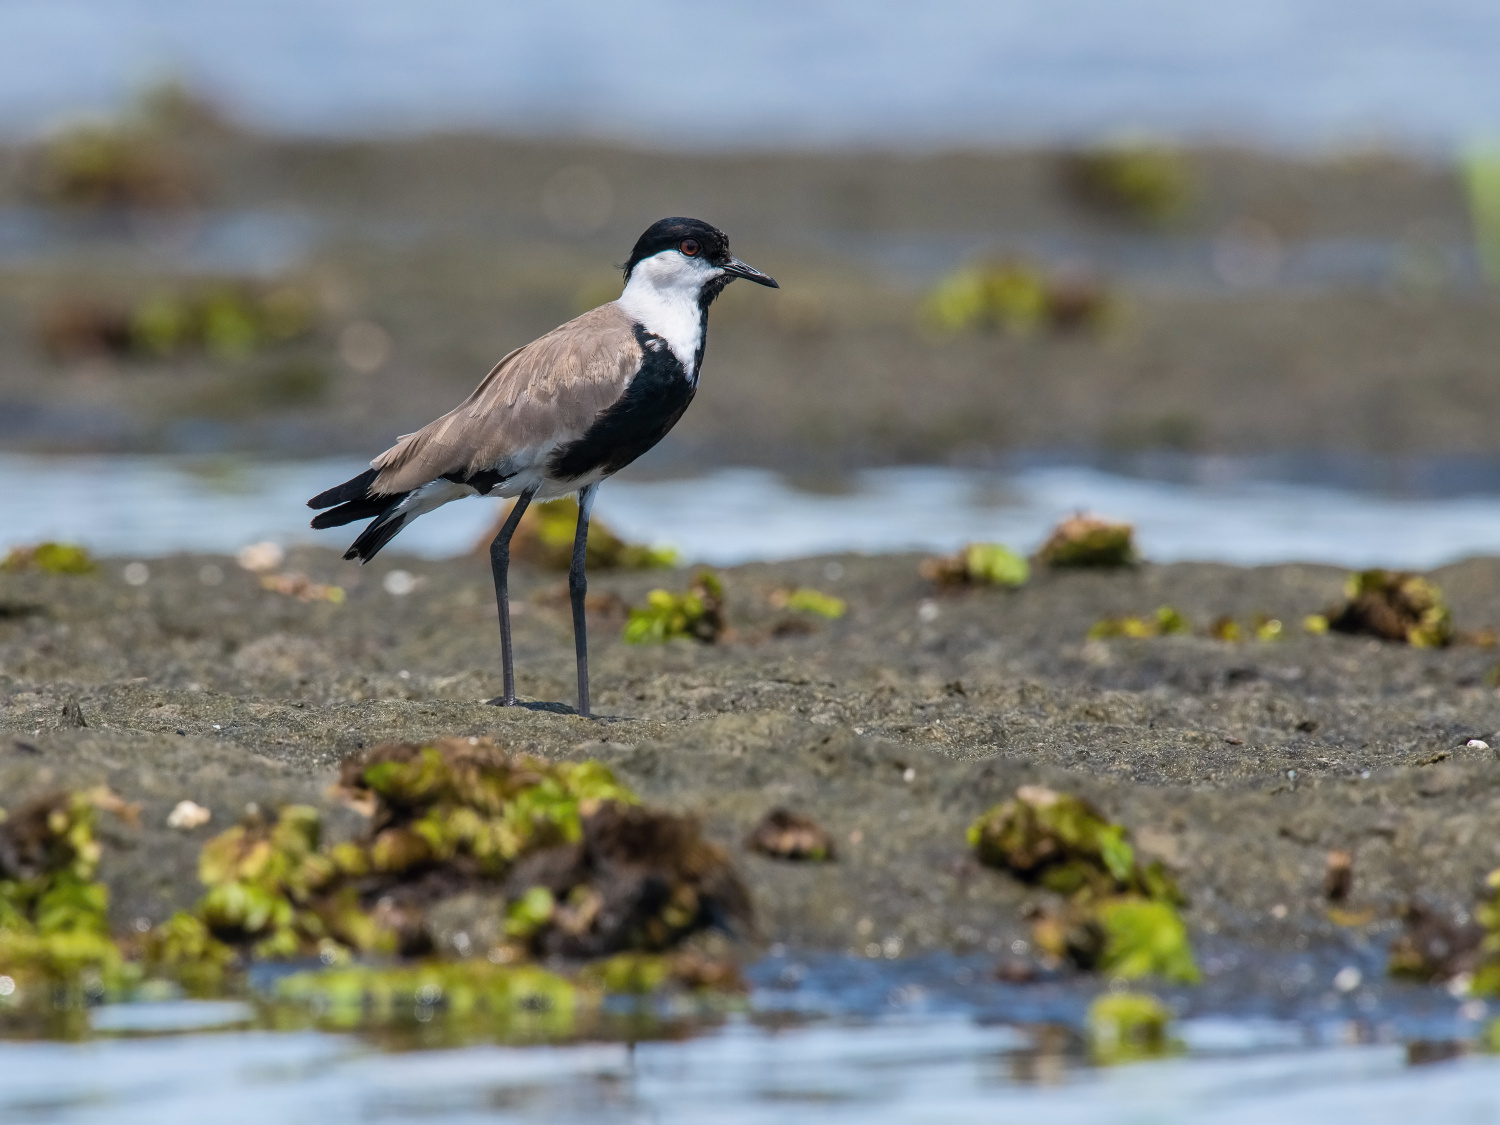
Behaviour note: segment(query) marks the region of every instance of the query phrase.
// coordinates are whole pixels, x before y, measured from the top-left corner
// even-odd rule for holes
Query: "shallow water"
[[[1029,552],[1060,517],[1080,508],[1135,522],[1144,556],[1157,561],[1202,560],[1249,564],[1297,561],[1426,568],[1471,555],[1500,553],[1500,493],[1402,496],[1257,476],[1254,465],[1219,459],[1174,463],[1171,479],[1131,476],[1078,466],[1036,466],[1005,473],[926,467],[873,470],[850,477],[839,492],[801,491],[770,471],[731,468],[691,479],[615,479],[602,488],[596,513],[632,540],[675,545],[686,560],[724,565],[850,551],[950,550],[970,540],[1000,541]],[[267,463],[202,462],[150,457],[37,457],[0,453],[0,548],[52,539],[79,542],[106,554],[152,556],[181,551],[231,552],[250,542],[315,543],[342,549],[352,537],[350,529],[312,532],[305,498],[360,471],[364,464],[350,460]],[[395,549],[432,558],[468,551],[496,518],[496,502],[471,498],[424,517],[401,535]],[[1431,473],[1408,475],[1408,482],[1441,481]]]
[[[150,73],[177,73],[200,82],[258,123],[289,130],[382,130],[480,125],[523,131],[643,136],[683,147],[752,143],[934,144],[1088,136],[1127,126],[1214,136],[1248,134],[1301,144],[1382,138],[1447,147],[1492,132],[1500,118],[1500,87],[1492,79],[1500,16],[1491,0],[1431,0],[1421,5],[1365,0],[1259,0],[1237,5],[1192,6],[1167,0],[947,1],[920,6],[834,0],[788,6],[702,5],[660,0],[624,5],[582,0],[526,5],[443,0],[417,6],[382,0],[267,0],[255,5],[202,4],[189,0],[51,0],[6,4],[0,46],[0,132],[30,130],[63,112],[118,100]],[[692,41],[712,50],[676,49],[662,29],[691,29]]]
[[[802,229],[802,236],[838,255],[860,261],[905,284],[928,285],[975,258],[1021,256],[1061,269],[1088,268],[1134,288],[1177,292],[1409,288],[1418,274],[1451,291],[1474,290],[1485,282],[1477,250],[1469,243],[1448,241],[1420,247],[1400,238],[1292,239],[1246,260],[1243,248],[1221,237],[1101,231],[992,235],[969,230],[905,232],[854,232],[813,224]],[[155,271],[183,273],[245,273],[266,277],[302,266],[322,247],[338,242],[398,244],[420,239],[487,237],[493,233],[471,224],[428,216],[400,223],[351,215],[316,215],[300,209],[214,209],[167,217],[123,214],[61,215],[42,207],[0,207],[0,265],[127,262]]]
[[[1219,971],[1201,989],[1175,990],[1177,1056],[1111,1068],[1091,1065],[1078,1030],[1094,984],[1003,985],[989,978],[987,958],[934,957],[902,961],[777,952],[753,967],[749,1010],[692,1024],[679,1020],[638,1038],[526,1047],[474,1042],[436,1049],[428,1035],[436,1025],[413,1022],[406,1037],[257,1030],[249,1005],[184,1001],[107,1005],[93,1011],[94,1036],[83,1042],[0,1042],[0,1119],[10,1123],[320,1123],[428,1120],[443,1122],[960,1122],[1029,1120],[1096,1125],[1132,1122],[1328,1122],[1490,1122],[1500,1115],[1500,1060],[1463,1051],[1483,1013],[1438,993],[1379,981],[1339,993],[1329,972],[1360,961],[1344,953],[1231,962],[1233,953],[1219,948],[1204,964]]]

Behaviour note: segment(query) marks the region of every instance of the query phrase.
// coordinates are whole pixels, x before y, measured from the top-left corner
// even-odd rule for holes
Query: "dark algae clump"
[[[1327,627],[1335,632],[1371,635],[1385,640],[1408,643],[1416,647],[1443,647],[1453,640],[1452,614],[1439,588],[1423,576],[1405,572],[1371,569],[1352,574],[1345,585],[1345,602],[1326,613]]]
[[[769,811],[754,827],[744,843],[747,849],[777,859],[823,862],[835,859],[834,842],[827,832],[812,818],[778,806]]]
[[[644,607],[632,609],[624,631],[624,641],[634,644],[660,643],[678,639],[691,639],[712,644],[727,634],[724,613],[724,590],[722,582],[714,572],[705,569],[698,572],[687,592],[678,594],[662,589],[651,590]]]
[[[919,569],[922,576],[940,587],[951,587],[969,585],[993,585],[1009,587],[1024,587],[1030,576],[1030,566],[1025,558],[1001,544],[987,543],[970,543],[955,555],[929,558],[923,561]]]
[[[1123,826],[1109,821],[1086,800],[1039,786],[1022,786],[1013,798],[993,807],[970,826],[967,839],[981,862],[1065,896],[1061,909],[1039,913],[1034,930],[1037,945],[1051,956],[1127,979],[1150,976],[1183,982],[1199,980],[1185,926],[1176,909],[1185,902],[1172,876],[1159,861],[1141,864]]]
[[[1080,513],[1059,522],[1038,552],[1038,560],[1052,567],[1112,568],[1132,566],[1140,561],[1134,542],[1132,525],[1088,514]]]
[[[511,557],[548,570],[567,571],[571,563],[579,509],[575,498],[570,496],[531,505],[524,514],[511,539]],[[627,542],[598,517],[591,517],[585,564],[591,572],[613,569],[647,569],[672,567],[677,561],[675,550]],[[487,559],[490,543],[510,512],[509,504],[500,514],[493,529],[476,541],[474,553]]]
[[[0,822],[0,1007],[61,996],[121,996],[148,977],[175,982],[194,996],[243,991],[254,962],[316,960],[329,967],[281,978],[273,993],[282,1002],[314,1001],[340,1027],[364,1012],[375,1024],[414,1005],[464,1018],[546,1012],[548,1018],[526,1032],[568,1033],[581,996],[607,991],[648,992],[665,985],[736,992],[741,986],[732,953],[722,939],[678,948],[707,930],[747,937],[753,925],[749,894],[722,848],[704,838],[694,819],[646,808],[598,761],[560,762],[505,752],[488,740],[448,738],[425,743],[389,743],[345,761],[338,793],[370,818],[363,834],[332,844],[323,839],[323,815],[310,805],[286,804],[270,817],[257,811],[202,845],[197,869],[205,892],[191,911],[181,911],[127,945],[110,937],[107,888],[93,878],[102,853],[93,831],[96,807],[135,812],[107,790],[53,794],[25,803]],[[430,917],[458,898],[469,898],[490,921],[495,941],[480,946],[465,938],[456,958],[439,958]],[[543,954],[581,961],[616,957],[578,983],[528,963]]]
[[[1160,1000],[1148,994],[1129,992],[1110,992],[1097,997],[1088,1010],[1086,1025],[1090,1055],[1098,1065],[1112,1065],[1164,1057],[1183,1052],[1183,1045],[1169,1035],[1171,1012]]]
[[[51,998],[71,1006],[89,995],[103,995],[128,985],[134,975],[110,934],[107,914],[110,892],[95,876],[102,849],[95,838],[96,811],[103,807],[127,816],[133,811],[105,788],[80,793],[58,792],[33,799],[0,818],[0,973],[6,981],[0,1010]]]

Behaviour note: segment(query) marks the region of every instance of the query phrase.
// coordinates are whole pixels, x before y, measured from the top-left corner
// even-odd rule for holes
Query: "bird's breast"
[[[550,457],[548,467],[550,474],[565,479],[617,472],[659,442],[681,417],[697,390],[677,352],[669,343],[638,323],[634,328],[641,355],[640,364],[618,400],[601,412],[581,437],[560,448]]]

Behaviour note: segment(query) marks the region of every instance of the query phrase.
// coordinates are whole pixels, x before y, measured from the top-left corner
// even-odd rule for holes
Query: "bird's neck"
[[[680,362],[689,381],[696,383],[706,336],[708,303],[702,278],[656,277],[638,267],[616,304],[648,332],[664,340],[676,359]]]

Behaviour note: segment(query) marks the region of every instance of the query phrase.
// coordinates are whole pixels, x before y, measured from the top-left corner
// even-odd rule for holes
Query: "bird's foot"
[[[486,701],[487,705],[506,707],[512,707],[520,705],[520,701],[514,696],[498,696]]]

